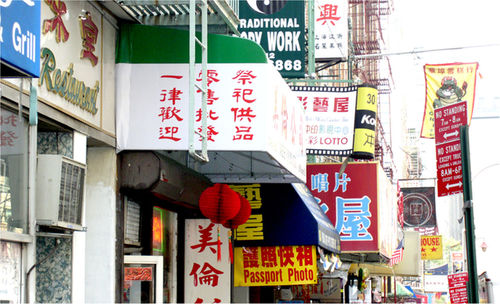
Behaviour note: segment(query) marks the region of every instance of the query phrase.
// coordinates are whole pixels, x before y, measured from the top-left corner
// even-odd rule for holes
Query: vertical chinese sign
[[[356,105],[357,87],[326,87],[304,86],[290,87],[304,107],[306,115],[305,119],[306,125],[306,136],[305,141],[307,154],[328,155],[349,155],[353,152],[354,129],[354,124]]]
[[[207,219],[188,219],[186,222],[186,230],[184,282],[184,302],[189,303],[230,303],[231,281],[231,265],[229,259],[229,247],[227,235],[229,230],[220,225],[212,223]],[[218,250],[221,250],[221,259],[217,260]]]
[[[349,163],[344,172],[339,174],[341,164],[315,164],[307,166],[307,186],[335,227],[340,234],[342,252],[379,251],[378,243],[379,239],[377,176],[377,163]]]
[[[470,123],[473,111],[475,94],[476,78],[478,63],[451,63],[447,64],[426,64],[424,68],[426,88],[426,93],[425,106],[421,133],[421,137],[426,138],[434,138],[434,110],[438,108],[462,101],[467,103],[468,122]]]
[[[284,78],[300,78],[304,76],[305,70],[305,0],[281,1],[271,1],[239,0],[239,20],[240,18],[239,30],[242,38],[246,38],[254,41],[262,47],[266,53],[268,58]]]
[[[348,55],[348,0],[317,0],[313,2],[315,5],[314,9],[315,27],[315,57],[317,61],[320,61],[336,59],[346,59]]]

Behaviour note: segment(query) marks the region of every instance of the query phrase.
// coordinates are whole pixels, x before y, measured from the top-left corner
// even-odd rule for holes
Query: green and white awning
[[[249,40],[221,35],[208,35],[207,102],[208,121],[207,125],[209,154],[211,161],[198,170],[214,181],[235,182],[270,182],[278,179],[282,182],[305,182],[306,157],[304,142],[304,109],[275,68],[267,62],[266,55],[260,46]],[[194,111],[189,108],[189,36],[187,31],[139,25],[127,25],[122,28],[118,41],[116,62],[117,119],[117,146],[119,150],[160,150],[179,151],[188,150],[189,112],[195,113],[195,129],[201,128],[201,96],[197,92]],[[201,81],[201,65],[196,65],[196,81]],[[196,149],[201,149],[201,142],[196,134]]]

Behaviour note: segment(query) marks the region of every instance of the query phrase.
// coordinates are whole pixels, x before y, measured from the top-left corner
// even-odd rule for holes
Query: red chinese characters
[[[188,265],[190,269],[189,274],[193,281],[192,280],[193,287],[199,287],[204,286],[213,288],[218,287],[222,276],[224,275],[224,271],[220,269],[207,258],[206,253],[210,255],[217,255],[221,248],[221,242],[218,236],[219,232],[214,223],[210,223],[206,226],[198,225],[197,230],[199,237],[199,241],[189,247],[193,250],[191,253],[197,255],[191,265]],[[215,303],[219,303],[223,300],[219,298],[213,298],[213,300],[206,300]],[[195,301],[195,303],[204,303],[205,299],[198,297]]]
[[[320,6],[321,11],[320,12],[320,17],[315,21],[323,21],[322,25],[326,24],[327,20],[328,21],[333,25],[335,25],[335,21],[341,20],[339,16],[337,16],[338,5],[327,4]]]
[[[55,15],[55,17],[51,19],[43,21],[42,29],[42,33],[45,34],[51,32],[55,30],[56,34],[56,40],[59,44],[59,42],[66,42],[69,38],[69,33],[66,28],[63,21],[62,16],[67,13],[66,4],[61,0],[45,0],[45,1]]]
[[[212,69],[208,69],[206,77],[207,81],[207,141],[215,142],[215,138],[219,133],[211,122],[213,122],[219,119],[219,117],[216,112],[212,107],[219,99],[219,97],[216,97],[216,92],[210,87],[213,83],[217,83],[220,81],[218,71]],[[202,122],[202,112],[201,108],[196,111],[196,122]],[[200,72],[198,78],[195,80],[199,82],[202,80],[202,72]],[[201,134],[203,130],[201,126],[199,126],[197,131]],[[201,93],[201,90],[197,90],[197,93]],[[199,140],[201,141],[202,137],[200,136]]]
[[[159,129],[159,134],[158,139],[173,141],[177,142],[181,139],[178,134],[179,131],[178,122],[183,121],[182,110],[175,104],[181,102],[184,92],[173,86],[161,89],[159,102],[160,104],[158,116],[161,120],[162,125]],[[169,79],[180,80],[184,77],[176,75],[161,75],[161,79]]]
[[[235,127],[233,135],[233,141],[248,140],[253,140],[254,134],[252,130],[252,125],[253,121],[256,117],[253,106],[256,101],[254,94],[253,81],[256,77],[252,70],[239,70],[232,79],[235,83],[232,95],[235,106],[231,108],[233,115],[233,122],[235,123]]]
[[[16,143],[17,139],[19,138],[14,130],[17,126],[18,122],[18,116],[11,114],[12,115],[4,116],[0,116],[0,126],[2,126],[0,134],[0,146],[3,147],[13,147]]]
[[[99,31],[96,25],[93,21],[89,12],[86,12],[85,15],[79,17],[80,21],[80,26],[83,50],[81,52],[81,58],[86,58],[90,60],[94,67],[98,62],[98,57],[94,54],[95,50],[95,46],[94,46],[97,42],[98,35]]]

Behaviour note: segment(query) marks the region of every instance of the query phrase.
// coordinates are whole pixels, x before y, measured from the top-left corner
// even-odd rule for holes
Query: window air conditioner
[[[74,230],[82,230],[82,222],[83,200],[86,166],[61,155],[38,154],[37,171],[36,206],[36,220],[38,225],[48,226]]]

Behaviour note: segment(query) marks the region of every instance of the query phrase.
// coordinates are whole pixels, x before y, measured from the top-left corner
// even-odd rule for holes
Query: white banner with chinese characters
[[[354,133],[357,87],[328,87],[306,86],[296,86],[291,88],[302,103],[306,113],[305,122],[306,120],[305,146],[306,145],[306,154],[327,155],[350,155],[353,150]]]
[[[341,59],[347,58],[348,52],[348,0],[315,0],[314,14],[315,16],[315,56],[316,60],[329,60],[334,58]]]
[[[187,219],[185,224],[186,232],[184,274],[184,303],[230,303],[231,281],[231,264],[229,256],[228,233],[230,230],[220,225],[211,223],[209,219]],[[217,259],[220,254],[220,260]]]
[[[269,64],[254,64],[209,64],[207,72],[207,131],[209,151],[256,151],[267,152],[281,165],[301,180],[305,180],[306,157],[304,143],[304,111],[299,101],[276,70]],[[201,132],[201,93],[196,93],[194,109],[189,108],[189,70],[187,64],[117,64],[117,149],[122,150],[189,150],[189,119],[191,114],[195,118],[195,130]],[[196,80],[199,85],[201,81],[201,66],[196,67]],[[195,135],[195,149],[201,149],[201,136]]]

